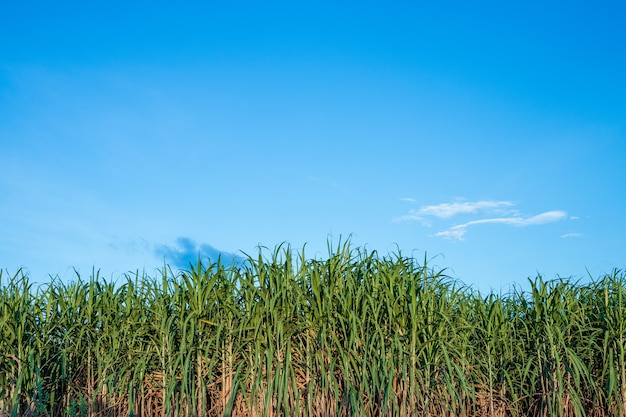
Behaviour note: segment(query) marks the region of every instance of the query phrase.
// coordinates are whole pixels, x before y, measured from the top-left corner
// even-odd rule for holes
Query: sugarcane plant
[[[626,275],[618,269],[597,279],[578,281],[567,279],[546,280],[540,276],[529,279],[529,292],[516,288],[505,294],[482,294],[447,275],[445,270],[433,268],[428,258],[416,259],[395,252],[381,257],[377,252],[351,246],[349,241],[330,246],[326,259],[307,258],[304,251],[281,245],[272,250],[264,248],[241,261],[225,264],[220,260],[199,259],[187,269],[176,271],[165,265],[154,278],[139,272],[125,274],[115,282],[104,280],[96,269],[85,279],[77,272],[69,283],[56,278],[42,285],[32,285],[26,272],[0,271],[0,416],[103,416],[188,417],[211,416],[585,416],[613,416],[626,414]]]

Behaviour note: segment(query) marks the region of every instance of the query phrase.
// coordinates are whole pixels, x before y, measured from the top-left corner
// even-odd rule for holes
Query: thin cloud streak
[[[584,236],[583,233],[571,232],[573,233],[566,233],[560,236],[562,238],[579,238]]]
[[[445,203],[437,205],[425,206],[419,209],[417,213],[419,215],[428,215],[443,218],[448,218],[460,214],[472,214],[480,211],[497,209],[503,207],[510,207],[515,205],[511,202],[507,201],[479,201],[475,202],[465,202]]]
[[[549,211],[530,217],[513,217],[491,218],[475,220],[451,227],[450,229],[436,233],[434,236],[442,237],[451,240],[463,240],[468,227],[471,226],[481,224],[502,224],[511,225],[517,227],[523,227],[533,225],[540,225],[555,222],[563,219],[567,217],[567,213],[563,211]]]
[[[446,219],[461,214],[473,214],[478,212],[491,211],[493,212],[503,208],[515,206],[513,202],[507,201],[495,201],[484,200],[472,202],[458,202],[424,206],[417,210],[410,210],[408,214],[397,217],[393,220],[394,222],[419,221],[429,216]],[[409,201],[409,199],[401,199],[404,201]]]

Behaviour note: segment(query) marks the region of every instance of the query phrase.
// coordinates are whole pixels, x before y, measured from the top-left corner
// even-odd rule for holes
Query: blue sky
[[[74,268],[87,277],[95,266],[107,278],[139,269],[151,274],[166,262],[178,268],[191,257],[256,253],[258,244],[273,248],[284,241],[318,259],[327,256],[327,242],[350,236],[353,244],[386,254],[397,251],[430,261],[453,277],[482,291],[502,291],[540,273],[547,278],[596,276],[626,266],[626,191],[626,30],[622,22],[626,7],[620,2],[317,2],[305,5],[294,2],[24,2],[0,3],[0,267],[11,273],[24,266],[34,282],[46,281],[50,274],[71,280]]]

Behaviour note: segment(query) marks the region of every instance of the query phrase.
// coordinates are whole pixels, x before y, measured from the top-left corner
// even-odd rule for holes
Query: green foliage
[[[0,415],[7,416],[361,416],[545,416],[624,415],[626,409],[626,275],[619,270],[584,285],[561,279],[547,282],[540,276],[530,281],[530,291],[482,296],[422,262],[396,254],[383,257],[345,243],[330,249],[328,259],[307,259],[304,254],[283,246],[259,254],[240,265],[198,264],[185,271],[174,272],[165,267],[158,278],[128,273],[119,285],[102,279],[95,270],[87,281],[78,276],[70,284],[56,280],[35,289],[21,270],[11,276],[0,272]]]

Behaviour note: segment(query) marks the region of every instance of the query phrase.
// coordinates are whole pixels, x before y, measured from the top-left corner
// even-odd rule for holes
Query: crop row
[[[384,256],[345,244],[329,249],[328,259],[307,259],[304,253],[281,246],[238,264],[200,263],[185,271],[162,270],[156,279],[139,273],[125,275],[120,282],[108,282],[97,273],[66,283],[56,279],[45,285],[33,286],[22,270],[13,275],[0,272],[0,416],[270,416],[613,416],[626,414],[626,276],[620,270],[583,284],[566,279],[546,281],[539,276],[530,280],[530,290],[484,296],[414,258],[395,254]]]

